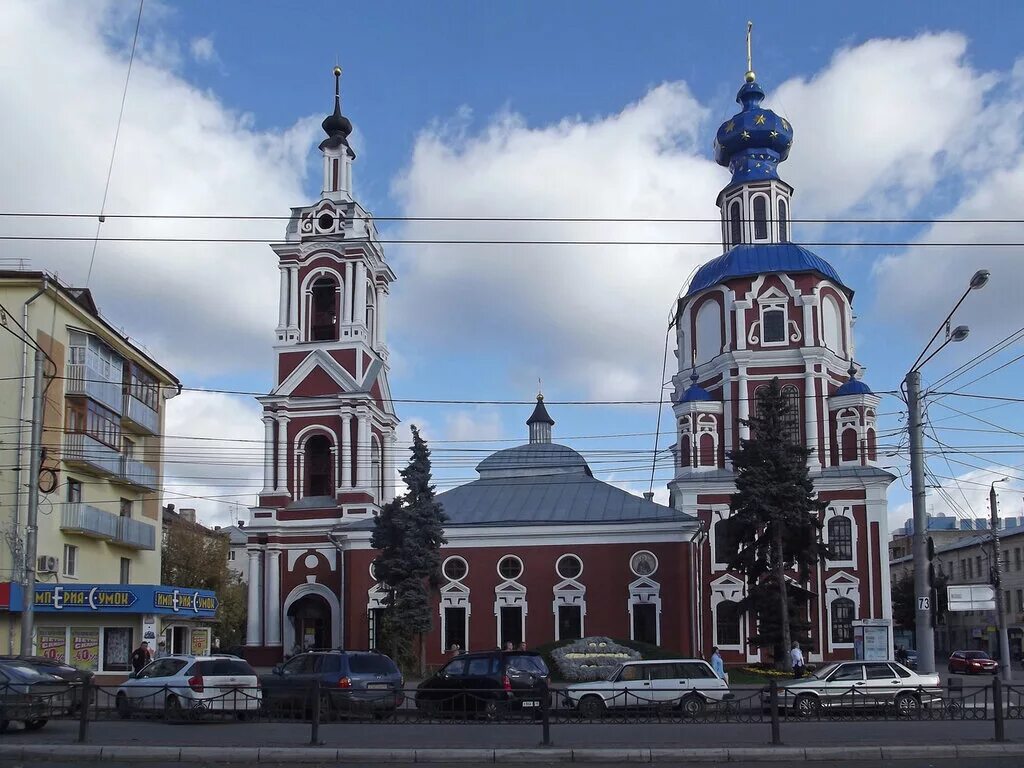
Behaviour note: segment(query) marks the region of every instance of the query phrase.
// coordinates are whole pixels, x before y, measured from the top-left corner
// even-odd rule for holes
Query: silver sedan
[[[866,707],[893,706],[900,714],[911,715],[923,705],[941,701],[942,691],[939,675],[921,675],[894,661],[851,661],[827,664],[807,677],[786,681],[779,686],[779,705],[794,711],[801,716],[816,716],[823,707]]]

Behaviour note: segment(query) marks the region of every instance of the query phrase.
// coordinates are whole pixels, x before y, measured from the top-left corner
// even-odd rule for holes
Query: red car
[[[993,659],[986,653],[982,651],[957,651],[951,654],[948,663],[948,669],[950,673],[959,674],[976,674],[983,673],[998,674],[999,669],[998,662]]]

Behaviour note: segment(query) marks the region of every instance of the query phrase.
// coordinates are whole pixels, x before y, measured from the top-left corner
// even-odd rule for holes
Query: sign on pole
[[[947,587],[948,611],[977,611],[992,610],[996,608],[994,588],[990,585],[960,585]]]

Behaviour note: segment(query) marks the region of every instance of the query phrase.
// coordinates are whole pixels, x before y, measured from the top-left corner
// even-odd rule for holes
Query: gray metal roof
[[[593,476],[583,456],[568,446],[546,442],[526,444],[498,451],[482,461],[476,468],[482,479],[488,479],[498,477],[532,477],[546,474],[581,473]]]

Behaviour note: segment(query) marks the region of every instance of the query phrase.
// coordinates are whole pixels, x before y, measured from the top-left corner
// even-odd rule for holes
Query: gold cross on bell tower
[[[747,60],[747,70],[745,74],[745,82],[754,82],[755,78],[755,74],[752,68],[752,29],[753,25],[752,21],[748,21],[747,26],[746,38]]]

